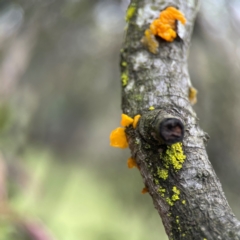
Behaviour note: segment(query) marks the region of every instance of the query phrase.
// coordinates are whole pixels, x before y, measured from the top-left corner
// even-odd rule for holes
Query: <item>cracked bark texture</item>
[[[240,239],[240,223],[233,214],[224,194],[220,183],[207,156],[205,146],[208,136],[199,126],[197,117],[188,99],[188,95],[191,84],[188,71],[187,59],[191,35],[199,3],[195,0],[175,0],[170,1],[156,0],[135,0],[130,3],[136,9],[129,22],[121,54],[121,71],[128,76],[127,85],[122,87],[122,109],[124,113],[132,117],[138,114],[142,116],[136,129],[129,126],[126,130],[130,149],[138,165],[145,184],[156,208],[162,219],[166,232],[170,239],[209,240],[217,240]],[[155,123],[160,119],[165,119],[170,115],[182,120],[185,127],[185,133],[183,141],[183,148],[186,159],[181,169],[177,171],[170,167],[168,171],[167,180],[157,177],[157,169],[164,167],[161,153],[166,151],[167,146],[153,138],[157,134]],[[171,43],[159,39],[159,52],[155,54],[150,53],[141,42],[144,32],[153,20],[158,17],[160,12],[168,6],[175,6],[185,15],[187,22],[185,26],[178,25],[178,38]],[[180,190],[179,199],[169,204],[169,200],[173,194],[173,186]],[[154,110],[148,110],[153,106]],[[165,189],[164,195],[161,189]]]

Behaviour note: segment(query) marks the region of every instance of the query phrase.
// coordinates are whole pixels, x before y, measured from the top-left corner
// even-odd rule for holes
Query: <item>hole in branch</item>
[[[167,144],[173,144],[182,141],[184,136],[184,126],[182,122],[179,119],[175,118],[168,118],[163,120],[162,120],[159,126],[159,134],[162,140]]]

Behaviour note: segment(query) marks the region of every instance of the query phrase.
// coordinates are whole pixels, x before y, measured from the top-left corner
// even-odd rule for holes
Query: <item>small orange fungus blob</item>
[[[127,164],[128,166],[128,168],[132,168],[137,167],[138,168],[137,164],[134,158],[128,158]]]
[[[132,120],[134,119],[125,114],[122,114],[121,117],[122,117],[121,122],[121,126],[126,127],[127,127],[131,124],[132,124],[134,120]]]
[[[113,147],[123,148],[127,148],[128,147],[127,136],[126,138],[125,128],[119,127],[115,129],[111,132],[110,137],[110,145]]]
[[[141,192],[143,194],[148,193],[149,192],[147,188],[145,187],[144,187]]]
[[[137,126],[137,124],[141,116],[142,115],[136,115],[133,120],[133,128],[135,129]]]
[[[195,87],[190,87],[189,90],[189,100],[192,105],[194,105],[197,101],[197,91],[198,93],[197,89],[193,88]]]

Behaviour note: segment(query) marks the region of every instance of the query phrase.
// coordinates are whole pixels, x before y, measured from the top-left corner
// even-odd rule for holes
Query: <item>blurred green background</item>
[[[148,194],[141,195],[143,184],[139,172],[127,168],[126,161],[130,154],[129,150],[120,150],[109,147],[109,133],[119,125],[121,110],[121,91],[119,67],[119,53],[124,36],[124,16],[129,0],[0,0],[0,194],[0,240],[144,240],[167,239],[160,218],[155,210]],[[189,57],[190,74],[193,84],[198,90],[198,103],[194,107],[200,119],[200,125],[211,137],[207,147],[210,159],[221,181],[230,204],[235,214],[240,218],[240,183],[239,179],[240,173],[240,80],[240,2],[236,0],[207,0],[202,2],[201,8],[196,21]]]

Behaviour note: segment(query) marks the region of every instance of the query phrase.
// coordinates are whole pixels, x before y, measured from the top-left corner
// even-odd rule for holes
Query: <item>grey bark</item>
[[[132,117],[140,113],[141,118],[136,129],[131,126],[126,129],[130,150],[138,165],[145,184],[153,200],[154,205],[161,217],[169,239],[212,240],[220,239],[224,240],[233,239],[240,239],[240,223],[233,214],[224,194],[220,183],[208,158],[205,147],[208,136],[199,126],[197,117],[188,99],[188,95],[191,84],[188,72],[187,58],[191,35],[198,6],[198,0],[175,0],[170,1],[158,0],[135,0],[130,3],[137,8],[128,25],[127,31],[121,54],[121,72],[128,75],[127,85],[122,87],[122,109],[124,113]],[[166,119],[170,115],[181,120],[185,127],[185,135],[183,141],[183,148],[186,159],[181,169],[177,171],[173,167],[169,167],[167,180],[160,178],[157,174],[157,169],[164,168],[163,154],[166,153],[167,146],[155,138],[158,133],[155,124],[161,119]],[[157,18],[160,12],[168,6],[175,6],[185,15],[187,22],[185,26],[178,29],[179,38],[171,43],[159,40],[159,50],[157,54],[152,54],[143,45],[141,41],[145,31],[153,19]],[[173,194],[173,186],[180,190],[179,199],[170,204],[168,200]],[[148,110],[152,105],[156,110]],[[161,189],[165,189],[164,195]]]

